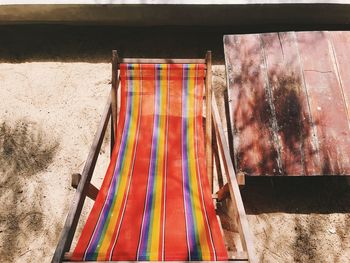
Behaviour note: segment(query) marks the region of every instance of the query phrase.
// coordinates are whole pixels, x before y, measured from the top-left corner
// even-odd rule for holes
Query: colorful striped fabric
[[[99,193],[72,256],[73,260],[227,260],[227,254],[212,202],[206,170],[202,116],[202,109],[205,71],[203,64],[121,64],[120,70],[121,88],[121,108],[117,131],[116,142],[109,167]]]

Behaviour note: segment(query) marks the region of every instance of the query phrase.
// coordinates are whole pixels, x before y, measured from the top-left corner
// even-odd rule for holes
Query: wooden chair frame
[[[52,263],[69,262],[71,245],[86,197],[95,200],[99,190],[91,184],[91,180],[101,147],[105,134],[109,120],[111,120],[111,153],[113,148],[115,139],[114,137],[116,129],[118,116],[117,113],[118,106],[117,93],[119,84],[118,71],[120,63],[147,63],[151,64],[155,63],[164,64],[175,63],[184,64],[206,64],[206,69],[205,83],[206,89],[205,93],[206,107],[205,129],[207,172],[211,188],[213,191],[213,155],[214,155],[217,169],[218,179],[222,181],[221,175],[220,160],[222,161],[226,177],[227,185],[218,184],[222,187],[213,196],[214,201],[224,202],[226,198],[232,201],[228,203],[233,207],[229,211],[229,216],[234,222],[240,237],[243,250],[244,251],[229,253],[230,260],[246,262],[248,261],[253,263],[257,262],[246,216],[238,185],[234,168],[231,160],[230,155],[215,99],[212,96],[211,84],[212,76],[211,65],[212,67],[211,51],[207,51],[205,59],[147,59],[129,58],[119,59],[116,50],[112,50],[112,84],[111,91],[97,130],[81,175],[77,174],[72,174],[72,186],[77,189],[56,249],[52,259]],[[221,159],[219,155],[220,150]]]

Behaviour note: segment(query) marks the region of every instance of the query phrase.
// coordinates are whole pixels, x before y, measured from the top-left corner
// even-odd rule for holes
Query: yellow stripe
[[[159,142],[157,152],[157,162],[155,184],[155,203],[152,227],[152,237],[150,251],[150,260],[159,260],[159,253],[162,251],[159,251],[161,224],[162,195],[164,163],[165,143],[165,136],[166,128],[165,130],[166,118],[167,84],[167,80],[166,76],[167,68],[163,66],[160,73],[161,77],[160,84],[160,92],[161,96],[160,107],[159,139],[158,137]]]
[[[99,252],[97,260],[105,260],[106,254],[110,245],[112,241],[112,237],[116,227],[118,217],[121,211],[122,200],[123,200],[127,187],[127,183],[129,176],[133,154],[133,150],[138,122],[136,121],[131,121],[128,138],[127,147],[125,155],[124,165],[120,175],[120,185],[118,190],[116,193],[116,202],[112,212],[111,218],[104,238],[103,239]],[[139,94],[140,86],[140,81],[133,80],[133,99],[134,103],[133,116],[131,116],[132,120],[137,120],[139,114],[140,100]],[[133,71],[138,74],[139,71],[139,66],[135,64]]]
[[[199,192],[198,178],[196,167],[195,142],[194,119],[196,115],[194,111],[195,107],[195,65],[190,65],[190,73],[189,77],[191,78],[189,84],[189,108],[188,106],[189,114],[189,125],[188,129],[189,138],[189,142],[194,143],[189,148],[189,167],[191,184],[191,188],[194,207],[195,215],[195,222],[199,238],[201,253],[202,251],[202,260],[210,260],[210,253],[208,241],[206,233],[204,217],[203,216],[203,212],[201,208],[201,200]]]

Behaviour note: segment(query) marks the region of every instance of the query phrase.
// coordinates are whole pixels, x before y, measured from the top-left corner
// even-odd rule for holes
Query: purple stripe
[[[186,221],[186,227],[188,243],[189,254],[190,256],[194,244],[192,235],[193,231],[193,219],[192,215],[191,202],[189,190],[188,163],[187,140],[188,142],[188,107],[187,103],[188,93],[188,83],[184,78],[183,82],[182,101],[182,161],[184,192],[185,213]],[[187,65],[184,65],[183,75],[186,79],[189,70]]]
[[[116,187],[120,177],[120,173],[123,161],[125,157],[126,145],[128,140],[129,130],[131,124],[133,99],[132,92],[128,91],[132,89],[132,81],[128,81],[128,90],[127,94],[128,98],[127,103],[127,120],[123,130],[122,139],[118,156],[115,170],[113,176],[112,183],[112,187],[110,187],[101,213],[93,235],[92,240],[87,249],[85,259],[96,259],[93,257],[97,256],[96,251],[97,246],[101,238],[102,230],[104,226],[114,198],[117,187]],[[128,65],[128,70],[133,70],[133,68]]]
[[[117,228],[117,233],[115,239],[114,239],[112,248],[109,257],[110,262],[112,260],[112,256],[114,252],[115,246],[119,236],[121,226],[124,218],[124,214],[129,195],[130,188],[134,170],[135,158],[136,154],[136,150],[135,149],[133,156],[131,169],[129,182],[126,195],[126,199],[123,206],[121,218]],[[135,148],[137,148],[139,140],[140,121],[141,120],[142,112],[142,101],[143,83],[141,79],[140,86],[140,99],[139,97],[140,102],[137,122],[138,122],[137,132],[135,138]],[[140,65],[140,76],[142,76],[142,65]]]
[[[182,144],[183,157],[184,189],[184,193],[186,210],[187,236],[188,240],[189,250],[190,259],[196,260],[200,259],[198,254],[199,248],[196,239],[195,221],[194,214],[194,210],[191,191],[190,179],[191,175],[189,169],[189,160],[188,151],[190,146],[188,145],[189,141],[189,133],[188,135],[189,127],[189,119],[188,112],[190,105],[188,105],[188,97],[192,96],[189,91],[189,69],[188,65],[184,65],[185,69],[185,77],[186,81],[183,81],[183,95],[182,99],[183,107],[183,120],[182,131],[183,135]]]
[[[167,78],[168,76],[167,83],[167,95],[168,97],[166,98],[167,104],[166,113],[167,111],[166,120],[166,128],[165,149],[165,165],[164,170],[165,168],[164,175],[164,180],[163,185],[164,183],[163,202],[163,217],[162,238],[162,256],[161,260],[164,261],[165,247],[165,235],[166,215],[166,193],[167,189],[166,185],[167,181],[167,173],[168,153],[168,135],[169,119],[168,121],[169,116],[170,94],[170,66],[168,66],[167,69]]]
[[[201,197],[201,200],[203,204],[204,212],[207,228],[209,232],[210,237],[210,241],[211,247],[213,252],[214,260],[217,260],[216,253],[213,242],[212,232],[211,228],[209,224],[207,212],[203,194],[202,183],[201,175],[198,157],[196,160],[196,170],[198,175],[199,181],[199,185]],[[198,149],[198,140],[199,142],[198,133],[198,128],[199,130],[197,123],[199,117],[199,121],[201,117],[201,113],[197,115],[197,111],[198,105],[196,104],[199,104],[199,110],[201,106],[202,105],[198,103],[198,99],[195,102],[195,112],[196,114],[194,120],[195,140],[195,154],[197,157]],[[197,83],[198,79],[198,65],[196,65],[195,88],[199,90],[200,88]],[[198,94],[196,90],[195,94],[202,95],[198,90]]]
[[[160,83],[159,79],[160,75],[158,64],[155,67],[156,81],[155,104],[154,123],[153,127],[152,146],[151,158],[150,163],[149,174],[146,199],[145,208],[143,219],[141,239],[138,255],[138,260],[147,260],[147,248],[150,229],[151,208],[153,199],[154,189],[155,174],[158,144],[159,134],[159,121],[160,115],[159,117],[160,105]]]

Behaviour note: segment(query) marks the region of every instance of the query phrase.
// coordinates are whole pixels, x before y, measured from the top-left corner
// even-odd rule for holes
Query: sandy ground
[[[210,31],[173,29],[118,29],[107,27],[18,26],[14,27],[0,27],[0,217],[0,262],[49,262],[56,245],[75,190],[70,187],[71,173],[81,172],[110,88],[110,71],[109,57],[111,48],[116,47],[126,56],[145,56],[194,57],[203,56],[207,48],[213,50],[215,66],[213,84],[223,115],[223,93],[226,87],[222,48],[222,32],[215,30]],[[350,262],[350,190],[344,178],[249,178],[242,194],[260,262]],[[98,186],[102,180],[109,158],[109,134],[108,132],[100,154],[93,181]],[[91,200],[85,206],[82,218],[85,219],[91,206]]]

